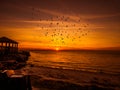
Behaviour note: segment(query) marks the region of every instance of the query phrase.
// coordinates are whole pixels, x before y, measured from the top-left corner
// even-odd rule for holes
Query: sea
[[[78,70],[94,72],[106,73],[119,74],[120,74],[120,51],[111,51],[103,50],[105,51],[101,50],[71,50],[61,51],[39,50],[34,50],[30,51],[31,56],[30,57],[27,63],[29,64],[27,65],[33,65],[35,67],[43,66],[44,67],[56,68],[67,69]]]

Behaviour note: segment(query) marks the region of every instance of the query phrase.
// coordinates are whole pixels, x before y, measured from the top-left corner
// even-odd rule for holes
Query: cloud
[[[101,14],[97,15],[93,15],[91,14],[85,15],[81,15],[82,18],[89,19],[97,19],[98,18],[99,19],[104,18],[108,18],[113,17],[120,16],[120,13],[116,13],[114,14],[103,14],[99,15]]]

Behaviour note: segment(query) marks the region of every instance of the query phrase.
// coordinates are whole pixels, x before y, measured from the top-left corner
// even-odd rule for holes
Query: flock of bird
[[[39,9],[38,7],[38,9],[34,8],[32,8],[32,18],[34,21],[37,17],[37,20],[39,20],[39,24],[38,22],[36,26],[40,29],[36,31],[42,33],[44,37],[48,37],[50,38],[50,42],[55,43],[57,45],[64,45],[68,43],[67,41],[71,42],[75,43],[74,42],[79,40],[80,42],[81,40],[81,38],[86,36],[90,32],[88,28],[89,26],[89,24],[84,23],[83,25],[83,23],[81,19],[82,18],[76,19],[72,19],[70,16],[62,15],[57,16],[59,15],[50,16],[52,15],[49,16],[49,15],[43,18],[41,15],[41,13]],[[44,23],[45,22],[47,23]]]

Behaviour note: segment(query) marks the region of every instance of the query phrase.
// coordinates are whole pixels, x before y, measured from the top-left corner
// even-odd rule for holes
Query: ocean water
[[[111,73],[120,74],[120,52],[118,51],[31,51],[30,53],[31,55],[28,61],[28,64],[32,64],[34,67],[38,67],[40,66],[56,68],[67,69],[80,70],[94,72],[98,72]]]

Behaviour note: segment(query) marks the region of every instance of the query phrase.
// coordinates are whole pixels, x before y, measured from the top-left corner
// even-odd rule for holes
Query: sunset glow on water
[[[75,70],[80,70],[93,72],[97,72],[112,73],[119,73],[120,71],[120,66],[119,68],[120,63],[119,58],[120,60],[120,55],[119,57],[120,52],[110,51],[99,51],[101,52],[97,51],[61,51],[55,50],[57,51],[33,51],[31,52],[31,56],[28,62],[28,64],[33,64],[36,68],[40,66],[56,68],[68,69]]]

